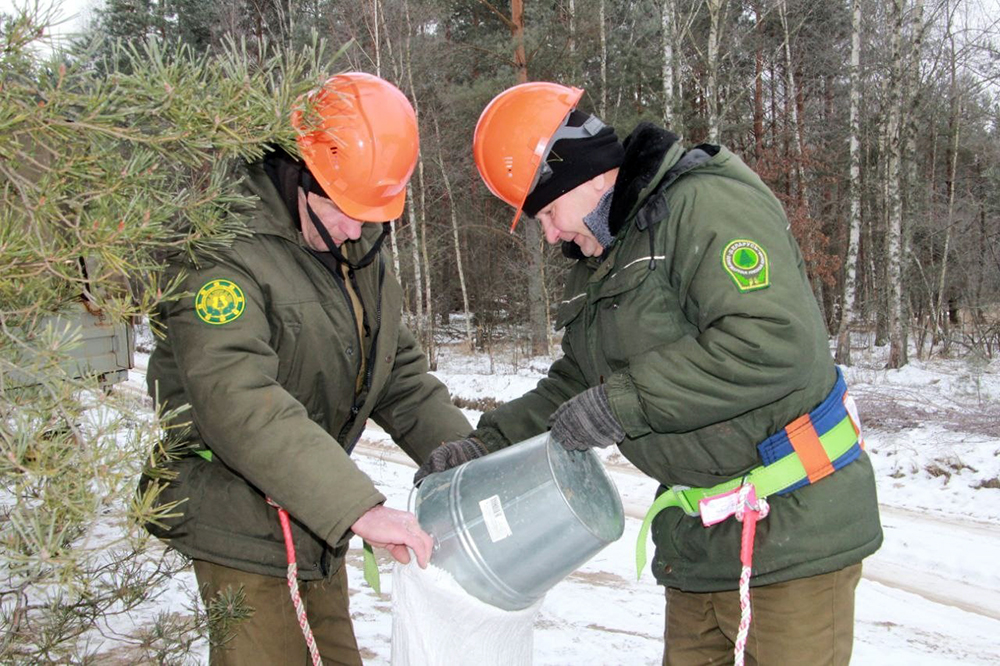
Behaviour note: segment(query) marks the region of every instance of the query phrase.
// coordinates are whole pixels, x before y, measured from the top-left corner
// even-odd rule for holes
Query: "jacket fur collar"
[[[670,150],[678,141],[677,135],[648,122],[638,124],[624,141],[625,155],[617,177],[609,215],[609,230],[614,237],[623,229],[640,200],[648,195],[650,185],[664,174],[669,165],[663,164]],[[577,244],[570,242],[563,242],[562,249],[564,256],[573,259],[585,259]]]

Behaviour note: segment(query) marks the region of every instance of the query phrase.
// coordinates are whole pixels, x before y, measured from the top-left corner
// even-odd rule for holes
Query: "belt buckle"
[[[700,517],[700,510],[697,505],[691,506],[687,497],[682,491],[691,490],[691,486],[680,485],[676,485],[671,487],[669,491],[673,492],[678,501],[677,504],[688,516],[695,517]]]

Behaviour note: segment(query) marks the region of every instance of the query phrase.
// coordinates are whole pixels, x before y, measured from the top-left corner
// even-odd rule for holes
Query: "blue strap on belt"
[[[852,399],[847,392],[846,382],[841,371],[837,368],[837,379],[831,392],[818,407],[761,443],[757,448],[764,466],[768,466],[789,455],[798,454],[806,472],[806,476],[779,490],[773,490],[770,494],[783,495],[814,482],[857,459],[860,455],[863,446],[857,414]],[[838,428],[844,430],[844,437],[853,437],[847,430],[846,425],[851,425],[855,431],[853,443],[843,452],[843,446],[833,447],[824,444],[823,440],[837,433]],[[822,451],[815,447],[810,450],[808,441],[813,438],[818,438]],[[810,460],[810,452],[816,455],[817,460]],[[826,464],[830,465],[830,469],[824,469]]]

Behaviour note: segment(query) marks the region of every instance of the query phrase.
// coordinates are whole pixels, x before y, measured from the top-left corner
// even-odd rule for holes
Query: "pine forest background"
[[[449,313],[470,312],[468,331],[459,323],[454,333],[483,349],[523,325],[525,353],[542,352],[552,344],[550,312],[559,295],[564,262],[557,248],[545,248],[534,224],[520,225],[516,235],[507,235],[508,207],[490,195],[475,171],[470,149],[472,130],[483,107],[500,90],[526,80],[552,80],[585,88],[582,107],[603,117],[624,137],[641,120],[672,127],[690,146],[705,141],[727,145],[758,171],[784,203],[842,362],[849,362],[851,331],[855,344],[891,344],[890,367],[905,365],[908,353],[971,352],[991,357],[1000,346],[998,225],[1000,32],[992,5],[974,0],[807,1],[803,0],[565,0],[558,2],[463,0],[393,0],[202,3],[189,0],[111,0],[94,11],[90,30],[112,43],[183,42],[200,54],[217,52],[231,39],[244,40],[250,57],[263,60],[284,49],[303,49],[321,37],[342,50],[327,63],[327,72],[349,69],[373,72],[397,84],[419,111],[422,151],[404,218],[396,220],[392,248],[415,327],[433,356],[432,327],[447,325]]]
[[[997,220],[1000,201],[997,85],[1000,69],[997,18],[990,5],[970,0],[812,1],[802,0],[564,0],[560,2],[461,0],[366,0],[359,2],[255,2],[215,4],[109,0],[97,29],[122,40],[154,35],[187,41],[200,50],[211,50],[229,35],[241,35],[252,45],[305,44],[315,30],[335,45],[350,44],[331,69],[358,69],[379,74],[403,88],[419,110],[423,157],[414,178],[409,210],[396,225],[393,245],[412,312],[426,346],[433,347],[428,327],[468,304],[475,345],[487,347],[510,325],[529,325],[526,353],[548,346],[551,304],[558,299],[564,263],[557,248],[545,248],[534,225],[521,225],[516,236],[506,234],[508,208],[490,195],[476,174],[470,151],[472,129],[483,107],[500,90],[525,80],[554,80],[586,89],[582,107],[600,115],[624,136],[641,120],[660,122],[682,135],[689,146],[705,141],[726,144],[757,170],[782,199],[803,252],[841,362],[849,362],[849,332],[866,332],[861,344],[892,344],[891,367],[904,365],[911,344],[918,353],[974,351],[991,358],[999,344]]]

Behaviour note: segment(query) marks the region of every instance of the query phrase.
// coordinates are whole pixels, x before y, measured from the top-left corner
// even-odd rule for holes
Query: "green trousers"
[[[797,664],[842,666],[849,663],[853,645],[855,591],[861,576],[861,563],[835,572],[751,589],[752,620],[745,650],[746,665],[783,666]],[[713,664],[732,664],[740,617],[739,591],[711,593],[689,593],[667,587],[663,665],[668,666],[705,666]]]
[[[304,665],[311,664],[307,646],[291,600],[286,579],[249,573],[195,559],[194,569],[202,598],[207,608],[222,590],[229,588],[233,591],[243,588],[246,605],[252,609],[252,615],[221,635],[216,630],[210,650],[210,665],[215,666],[247,666]],[[358,666],[362,664],[350,616],[346,562],[335,575],[325,580],[300,582],[299,589],[324,665],[340,664]]]

